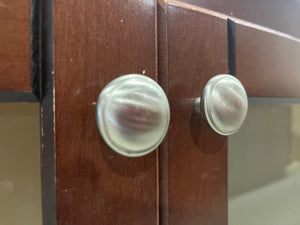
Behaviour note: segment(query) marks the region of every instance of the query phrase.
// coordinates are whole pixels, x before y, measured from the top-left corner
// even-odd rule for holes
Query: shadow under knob
[[[240,81],[231,75],[225,74],[215,76],[208,81],[203,90],[201,98],[197,98],[194,103],[194,107],[197,112],[202,114],[208,125],[217,133],[226,136],[230,135],[236,132],[242,125],[246,117],[248,108],[248,101],[246,92],[243,86]]]
[[[153,80],[145,76],[136,74],[131,74],[122,76],[110,82],[102,91],[99,96],[96,108],[96,123],[101,134],[106,143],[115,151],[125,156],[132,157],[142,156],[151,152],[161,143],[165,136],[169,126],[170,114],[169,104],[166,95],[160,86]]]

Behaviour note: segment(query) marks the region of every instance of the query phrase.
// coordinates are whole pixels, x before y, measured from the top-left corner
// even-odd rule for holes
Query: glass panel
[[[0,224],[11,225],[42,225],[41,197],[41,181],[40,177],[41,172],[40,159],[40,121],[39,104],[35,103],[0,103],[0,122],[1,126],[0,133]]]
[[[228,142],[228,177],[229,217],[229,225],[300,225],[300,104],[250,103],[247,118],[243,126],[238,133],[229,137]]]

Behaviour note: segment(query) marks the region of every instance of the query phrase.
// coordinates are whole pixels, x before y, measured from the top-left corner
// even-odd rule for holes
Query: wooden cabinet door
[[[177,1],[131,0],[123,2],[90,0],[58,1],[45,0],[41,3],[42,15],[42,50],[43,94],[42,105],[43,201],[44,225],[95,224],[191,225],[195,224],[218,225],[228,223],[227,176],[227,138],[214,133],[204,122],[202,117],[194,112],[193,101],[200,96],[206,82],[214,75],[228,73],[227,15]],[[171,110],[171,120],[168,133],[159,150],[140,158],[127,158],[114,153],[104,142],[98,132],[95,121],[95,106],[99,94],[106,84],[115,78],[130,73],[144,74],[159,82],[168,96]],[[296,38],[234,18],[230,18],[236,23],[236,64],[237,78],[242,81],[250,97],[268,97],[297,98],[299,93],[298,89],[299,85],[297,61],[299,42]],[[293,56],[291,61],[286,59],[291,52]],[[288,78],[279,74],[290,74]]]
[[[228,223],[227,175],[227,137],[217,135],[204,122],[202,117],[194,112],[193,101],[200,96],[206,82],[212,77],[218,74],[228,73],[230,61],[228,55],[227,18],[235,22],[236,57],[236,76],[243,83],[250,98],[289,101],[299,101],[300,71],[298,64],[300,56],[300,44],[298,26],[298,5],[284,4],[277,1],[271,6],[266,0],[260,3],[262,12],[257,16],[258,4],[235,0],[225,1],[168,0],[133,0],[123,1],[77,0],[67,1],[59,0],[27,1],[5,0],[0,3],[0,102],[25,101],[41,101],[42,179],[43,209],[43,225],[87,224],[158,225],[191,225],[195,224],[218,225]],[[159,149],[142,158],[126,158],[112,151],[104,142],[97,130],[95,119],[95,108],[98,95],[108,82],[119,76],[134,73],[143,74],[155,80],[162,86],[168,97],[171,110],[171,120],[168,134]],[[276,13],[283,8],[291,13],[289,17]],[[236,16],[247,21],[231,17]]]
[[[231,19],[235,25],[235,54],[236,76],[244,85],[251,102],[253,98],[263,101],[272,101],[276,98],[280,98],[284,102],[291,98],[296,101],[299,96],[300,79],[298,63],[300,52],[300,43],[298,39],[286,34],[213,11],[177,1],[160,2],[158,9],[158,19],[159,43],[158,48],[159,80],[168,94],[171,110],[171,122],[167,138],[160,148],[160,203],[161,209],[160,214],[161,224],[179,225],[188,224],[204,224],[209,225],[228,224],[227,175],[227,137],[217,135],[206,125],[202,117],[193,110],[193,101],[200,96],[206,82],[215,75],[228,73],[230,64],[229,49],[227,33],[227,19]]]
[[[200,96],[206,82],[215,75],[227,73],[227,22],[225,17],[219,17],[200,8],[187,7],[181,4],[171,2],[159,7],[159,73],[161,82],[167,92],[171,110],[171,122],[167,138],[160,149],[160,170],[161,174],[160,181],[161,190],[160,194],[161,204],[161,224],[179,225],[190,224],[197,224],[214,225],[227,223],[227,138],[215,133],[207,127],[202,117],[194,111],[193,101]]]
[[[42,113],[43,119],[42,130],[43,152],[44,224],[72,225],[93,224],[137,224],[150,225],[157,224],[158,218],[158,211],[157,150],[142,158],[126,158],[112,151],[104,142],[97,129],[95,118],[95,112],[96,102],[101,91],[107,83],[119,76],[132,73],[145,74],[153,79],[157,79],[156,64],[157,60],[156,47],[156,6],[155,1],[131,0],[123,2],[117,1],[80,0],[70,1],[59,1],[46,1],[42,2],[43,24],[44,66],[45,64],[44,96],[42,104]]]

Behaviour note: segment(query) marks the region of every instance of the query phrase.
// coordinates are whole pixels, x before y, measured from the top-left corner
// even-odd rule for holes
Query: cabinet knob
[[[161,143],[165,136],[169,127],[170,113],[169,104],[166,96],[162,88],[153,80],[145,76],[136,74],[124,75],[110,82],[100,93],[96,107],[96,122],[99,130],[103,138],[110,148],[124,156],[133,157],[143,156],[153,151]]]
[[[194,101],[194,108],[196,112],[201,113],[205,120],[212,130],[221,135],[227,136],[235,133],[242,125],[246,117],[248,108],[248,101],[246,92],[243,86],[240,81],[231,75],[225,74],[220,74],[222,75],[217,75],[210,79],[205,86],[202,93],[202,96]]]

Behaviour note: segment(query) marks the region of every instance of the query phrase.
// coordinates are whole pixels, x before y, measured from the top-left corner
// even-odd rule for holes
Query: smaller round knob
[[[161,143],[168,129],[170,117],[169,103],[165,94],[161,87],[153,80],[145,76],[136,74],[132,74],[122,76],[112,81],[104,88],[99,96],[96,108],[96,120],[100,133],[107,144],[115,151],[125,156],[132,157],[142,156],[151,152]]]
[[[220,74],[222,75],[217,75],[210,79],[205,86],[201,98],[197,98],[194,103],[194,107],[197,112],[202,114],[202,115],[212,130],[221,135],[227,136],[232,134],[236,132],[242,125],[246,117],[248,108],[248,101],[246,92],[243,86],[240,81],[231,75],[225,74]]]

